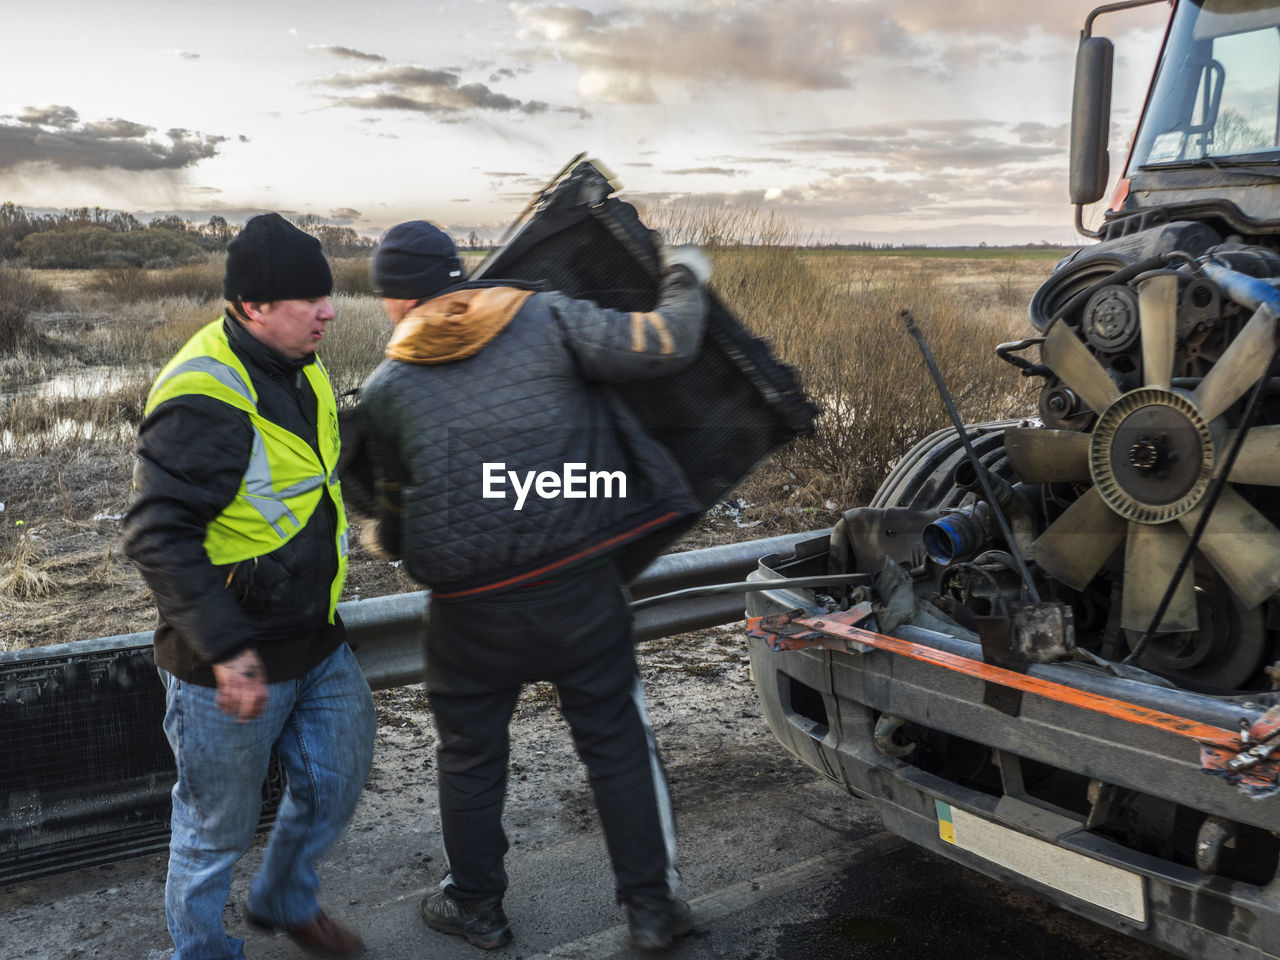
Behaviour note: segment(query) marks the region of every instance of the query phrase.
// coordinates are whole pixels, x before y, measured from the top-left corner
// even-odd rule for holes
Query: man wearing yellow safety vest
[[[149,395],[136,451],[135,496],[124,523],[125,552],[138,564],[157,601],[155,659],[168,696],[164,726],[177,762],[165,903],[175,960],[243,960],[243,939],[227,935],[222,919],[234,865],[251,844],[262,805],[262,786],[273,749],[286,769],[287,784],[263,858],[243,909],[250,926],[285,932],[303,948],[330,957],[353,957],[365,949],[359,937],[327,916],[319,905],[315,862],[337,838],[351,816],[370,766],[375,722],[370,689],[349,647],[336,607],[346,573],[347,524],[336,470],[339,448],[336,406],[327,375],[315,352],[333,315],[331,273],[317,241],[274,213],[252,218],[228,247],[224,285],[226,314],[196,333],[162,370]]]

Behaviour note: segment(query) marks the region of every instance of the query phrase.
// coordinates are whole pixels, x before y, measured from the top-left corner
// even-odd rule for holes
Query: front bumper
[[[874,804],[888,829],[915,843],[1146,942],[1188,958],[1227,957],[1280,958],[1280,885],[1205,873],[1185,857],[1160,856],[1124,845],[1089,827],[1089,811],[1048,802],[1023,780],[1023,768],[1063,770],[1069,777],[1143,795],[1196,816],[1195,811],[1269,835],[1280,830],[1280,798],[1253,799],[1221,777],[1205,775],[1200,747],[1186,736],[1034,695],[1025,695],[1015,717],[984,704],[984,680],[940,666],[877,650],[857,654],[823,649],[776,651],[760,637],[748,638],[752,670],[768,721],[776,737],[808,766]],[[1248,705],[1117,678],[1077,664],[1033,665],[1031,675],[1227,730],[1258,720],[1259,710]],[[997,759],[1000,773],[994,784],[973,785],[945,770],[931,772],[877,747],[875,729],[884,716],[979,747]],[[826,540],[802,543],[794,556],[763,558],[753,581],[824,571]],[[810,594],[782,589],[748,594],[748,616],[765,616],[799,608],[817,613]],[[905,626],[896,634],[923,645],[980,661],[981,649],[956,637]]]

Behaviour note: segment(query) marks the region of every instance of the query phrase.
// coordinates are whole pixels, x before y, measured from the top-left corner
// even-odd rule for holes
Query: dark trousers
[[[630,614],[616,570],[610,565],[559,581],[526,587],[487,598],[431,604],[426,634],[426,685],[439,737],[437,756],[442,831],[450,872],[446,883],[457,900],[475,904],[502,898],[508,883],[503,861],[508,845],[501,823],[509,754],[508,725],[524,681],[545,680],[557,685],[562,712],[589,776],[612,865],[619,901],[671,895],[677,883],[673,821],[665,777],[649,726],[634,655]]]

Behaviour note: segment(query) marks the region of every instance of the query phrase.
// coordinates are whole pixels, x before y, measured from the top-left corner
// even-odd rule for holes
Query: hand
[[[231,659],[211,665],[217,687],[216,706],[223,712],[236,718],[238,722],[246,722],[262,715],[268,700],[268,694],[265,667],[255,650],[249,647]]]
[[[659,250],[660,262],[664,270],[678,265],[686,267],[694,275],[695,279],[700,286],[704,286],[712,275],[712,265],[709,259],[701,249],[695,246],[688,244],[674,247],[662,245]]]

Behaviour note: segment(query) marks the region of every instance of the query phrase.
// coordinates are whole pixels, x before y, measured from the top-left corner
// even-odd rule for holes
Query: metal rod
[[[1084,206],[1081,204],[1076,204],[1074,208],[1074,217],[1075,229],[1084,236],[1096,239],[1101,237],[1104,232],[1101,228],[1097,229],[1086,227],[1083,222],[1084,212]]]
[[[1115,2],[1102,5],[1091,11],[1087,16],[1081,38],[1090,38],[1094,20],[1101,15],[1122,10],[1164,2],[1168,0],[1121,0],[1121,2]]]
[[[850,584],[859,582],[863,585],[871,585],[871,576],[865,573],[818,575],[808,577],[786,578],[762,581],[742,581],[693,587],[632,601],[630,607],[633,612],[652,606],[695,597],[771,590],[779,588],[809,588]]]
[[[972,445],[963,422],[925,339],[910,310],[903,310],[901,316],[909,333],[915,338],[931,375],[950,415],[993,513],[996,517],[1010,553],[1013,557],[1025,587],[1033,602],[1040,603],[1041,599],[1015,540],[1007,517],[998,503],[985,469]]]

